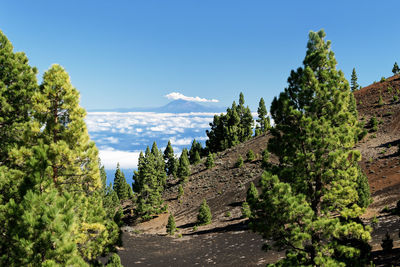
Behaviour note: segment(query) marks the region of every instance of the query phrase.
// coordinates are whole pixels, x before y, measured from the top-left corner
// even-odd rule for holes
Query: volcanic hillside
[[[164,198],[168,206],[168,211],[175,216],[176,224],[179,229],[175,238],[165,236],[168,214],[163,214],[150,221],[125,227],[123,236],[124,246],[119,252],[122,262],[126,265],[136,264],[155,265],[205,265],[209,264],[243,266],[264,265],[269,262],[274,262],[284,254],[280,252],[262,252],[261,247],[264,242],[259,236],[248,230],[247,221],[241,218],[241,205],[245,198],[250,182],[257,184],[263,171],[261,167],[261,153],[267,146],[269,135],[261,135],[237,146],[217,154],[215,161],[216,166],[210,170],[206,168],[204,162],[192,167],[192,173],[184,187],[184,196],[178,200],[178,180],[170,180]],[[400,197],[400,169],[398,147],[400,140],[400,101],[396,96],[400,96],[400,74],[363,88],[355,93],[360,121],[364,122],[368,133],[356,147],[362,154],[361,167],[368,177],[373,201],[362,219],[368,224],[373,216],[378,216],[379,222],[373,233],[372,247],[374,251],[380,250],[380,243],[387,230],[394,234],[395,248],[400,245],[397,234],[400,223],[398,217],[382,212],[383,207],[393,208]],[[212,224],[205,226],[195,227],[199,207],[203,199],[207,200],[213,215]],[[240,168],[235,166],[239,155],[246,160],[246,153],[251,149],[256,153],[256,160],[244,163]],[[374,115],[378,122],[377,129],[372,130],[369,124]],[[383,261],[380,254],[375,252],[375,260],[378,265]],[[272,155],[269,160],[273,163],[277,163],[277,158]]]

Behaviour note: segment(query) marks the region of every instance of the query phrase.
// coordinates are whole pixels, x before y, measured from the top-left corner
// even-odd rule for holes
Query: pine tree
[[[178,188],[178,199],[180,200],[183,196],[184,194],[184,190],[181,184],[180,184]]]
[[[106,265],[108,267],[123,267],[123,264],[122,266],[120,258],[117,253],[113,253],[110,257]]]
[[[191,174],[190,169],[190,165],[188,157],[188,152],[186,148],[184,148],[179,159],[179,164],[177,172],[177,175],[181,181],[182,182],[186,181],[188,176]]]
[[[129,185],[126,180],[123,172],[121,171],[119,163],[118,162],[113,185],[113,189],[116,193],[120,201],[128,199],[133,197],[133,194],[132,189]]]
[[[265,99],[261,98],[259,103],[258,112],[258,117],[257,121],[259,125],[259,131],[262,133],[264,133],[269,130],[270,126],[270,122],[264,100]],[[256,129],[257,131],[257,128]]]
[[[247,161],[251,162],[255,160],[255,155],[253,151],[253,150],[250,149],[246,155]]]
[[[138,163],[138,170],[134,172],[133,178],[134,182],[133,186],[134,190],[137,194],[137,212],[144,220],[151,219],[152,215],[158,214],[165,211],[166,207],[163,205],[162,194],[165,184],[166,178],[164,165],[160,164],[160,160],[163,161],[161,152],[154,143],[152,151],[147,147],[144,155],[140,152]]]
[[[174,216],[171,214],[170,213],[168,220],[168,222],[166,226],[167,233],[170,235],[174,235],[176,230],[176,226]]]
[[[247,191],[246,198],[246,202],[252,207],[256,205],[257,201],[259,196],[258,191],[255,186],[253,182],[251,182],[249,187]]]
[[[165,148],[163,157],[165,162],[165,170],[168,176],[171,175],[176,176],[177,169],[178,165],[178,163],[175,157],[174,153],[170,140],[169,140],[166,148]]]
[[[32,98],[38,87],[36,76],[37,72],[36,68],[32,68],[28,63],[28,59],[24,53],[20,52],[13,52],[13,47],[11,43],[4,34],[0,30],[0,120],[0,165],[10,164],[8,154],[13,147],[25,144],[24,135],[28,127],[26,124],[31,121],[32,105]]]
[[[398,62],[395,62],[393,67],[392,70],[393,74],[395,75],[399,73],[400,73],[400,69],[397,63]]]
[[[214,158],[214,157],[213,153],[209,153],[206,160],[205,165],[207,169],[211,169],[211,168],[215,167]]]
[[[245,102],[243,93],[241,92],[239,96],[239,104],[237,107],[237,112],[239,116],[240,120],[239,127],[240,129],[238,138],[240,142],[244,142],[252,137],[253,131],[254,121],[250,110],[248,106],[246,108],[244,105]]]
[[[212,220],[212,216],[211,211],[205,199],[204,199],[199,209],[199,212],[197,218],[197,224],[200,225],[205,225],[210,224]]]
[[[359,86],[357,82],[357,78],[358,80],[355,68],[353,68],[351,78],[351,91],[354,92],[358,90]]]
[[[197,164],[200,162],[201,158],[200,154],[201,154],[203,149],[201,143],[198,142],[194,139],[192,143],[191,147],[189,151],[189,158],[190,164],[196,165]]]
[[[239,156],[236,163],[235,162],[235,167],[237,168],[241,168],[243,166],[244,162],[244,161],[241,155],[239,155]]]
[[[357,218],[365,211],[357,204],[360,197],[357,185],[359,173],[358,162],[361,154],[353,149],[359,132],[354,98],[342,72],[336,70],[336,61],[329,42],[324,42],[325,32],[310,32],[306,56],[303,62],[304,67],[291,72],[288,81],[289,85],[279,97],[274,99],[271,108],[271,113],[276,125],[272,131],[273,137],[269,142],[268,149],[279,157],[280,167],[272,169],[274,173],[266,172],[261,177],[262,192],[260,199],[252,210],[254,228],[263,233],[265,237],[274,239],[274,246],[287,249],[286,258],[279,263],[285,265],[348,265],[362,264],[364,258],[360,246],[355,244],[365,244],[370,238],[370,228],[363,226]]]

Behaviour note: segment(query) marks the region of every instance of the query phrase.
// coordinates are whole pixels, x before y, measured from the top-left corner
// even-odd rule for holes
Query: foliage
[[[176,226],[174,216],[171,214],[170,213],[168,220],[168,222],[166,226],[166,230],[169,235],[174,235],[176,230]]]
[[[262,192],[256,204],[252,207],[252,227],[274,241],[273,246],[287,250],[286,258],[280,261],[279,264],[292,266],[307,265],[343,266],[347,262],[362,264],[364,260],[364,247],[368,247],[367,242],[370,238],[370,228],[364,226],[358,218],[365,210],[358,205],[360,194],[357,182],[359,175],[358,163],[361,154],[353,149],[361,130],[357,118],[357,112],[354,97],[342,72],[337,70],[334,54],[330,49],[330,42],[324,42],[325,32],[310,32],[306,56],[303,62],[303,67],[291,72],[288,82],[288,87],[272,102],[271,113],[276,125],[271,131],[273,137],[269,140],[268,149],[279,158],[279,167],[263,174],[261,181]]]
[[[400,73],[400,69],[397,63],[398,62],[395,62],[393,67],[392,70],[393,74],[395,75],[399,73]]]
[[[210,224],[212,220],[212,216],[211,211],[205,199],[204,199],[199,209],[198,215],[197,218],[197,224],[200,225],[205,225]]]
[[[178,176],[181,182],[185,182],[187,179],[187,178],[191,173],[190,169],[190,165],[188,157],[188,152],[186,148],[184,148],[179,159],[179,164],[177,172],[177,176]]]
[[[259,131],[260,133],[264,133],[268,131],[270,127],[270,120],[268,116],[267,110],[265,104],[265,102],[263,98],[261,98],[259,102],[258,110],[258,119],[256,120],[259,125]]]
[[[378,129],[378,121],[376,117],[374,116],[373,115],[370,119],[370,121],[368,123],[368,127],[370,128],[370,132],[376,132]]]
[[[106,265],[106,266],[111,267],[123,267],[123,264],[122,266],[121,261],[119,255],[116,253],[112,253],[112,254],[109,259]]]
[[[264,151],[263,149],[262,156],[262,168],[265,169],[269,168],[270,166],[269,160],[270,158],[270,154],[268,150],[269,149],[265,149]]]
[[[165,164],[165,171],[168,176],[171,175],[176,176],[177,171],[178,167],[178,162],[176,158],[175,157],[174,152],[170,141],[169,139],[167,146],[164,151],[163,157],[166,163]]]
[[[383,106],[384,105],[384,101],[383,100],[382,95],[379,96],[378,104],[379,106]]]
[[[178,198],[179,200],[182,196],[183,198],[184,192],[184,190],[181,184],[180,184],[178,188]]]
[[[246,202],[243,202],[241,209],[242,214],[242,218],[250,218],[251,216],[251,210],[249,205],[248,202],[244,201]]]
[[[258,191],[253,182],[251,182],[249,187],[247,191],[246,197],[246,201],[250,206],[251,207],[255,207],[256,204],[258,200],[259,196]]]
[[[113,189],[116,193],[120,201],[128,199],[133,197],[133,193],[132,189],[126,181],[124,174],[120,169],[120,166],[118,162],[113,185]]]
[[[136,202],[137,204],[137,212],[144,220],[150,219],[152,215],[158,214],[164,212],[166,208],[163,204],[162,196],[166,183],[165,165],[162,153],[158,148],[154,141],[151,151],[147,146],[144,156],[142,152],[139,155],[138,166],[138,170],[134,172],[133,180],[134,180],[133,188],[137,196]]]
[[[359,86],[357,82],[358,79],[357,76],[355,68],[353,68],[351,78],[351,91],[353,92],[357,90],[358,90]]]
[[[191,147],[189,151],[189,160],[190,164],[191,164],[195,165],[199,163],[201,159],[201,155],[203,150],[201,143],[198,142],[194,139],[192,143]]]
[[[244,104],[245,103],[243,93],[240,93],[239,102],[239,106],[233,101],[231,108],[228,108],[226,114],[215,115],[212,123],[210,123],[211,129],[206,131],[208,138],[206,142],[206,149],[211,153],[222,151],[226,149],[234,146],[251,138],[254,123],[249,106],[245,107]]]
[[[253,150],[250,149],[247,153],[246,156],[247,161],[250,162],[255,160],[255,155],[253,151]]]
[[[244,163],[243,159],[241,155],[239,155],[239,156],[236,163],[235,164],[236,169],[237,168],[241,168],[242,167]]]
[[[206,160],[205,165],[208,168],[206,169],[210,169],[214,167],[215,167],[214,156],[214,154],[213,153],[209,153]]]

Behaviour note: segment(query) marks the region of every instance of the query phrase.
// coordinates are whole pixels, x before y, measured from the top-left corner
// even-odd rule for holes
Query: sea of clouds
[[[153,142],[156,141],[159,148],[163,150],[170,139],[175,152],[179,154],[184,147],[190,148],[192,140],[195,139],[203,143],[207,139],[205,131],[210,128],[209,124],[213,119],[214,113],[165,113],[143,112],[88,112],[86,120],[90,137],[95,141],[100,153],[100,157],[106,169],[115,169],[118,162],[123,169],[133,169],[137,168],[138,157],[140,152],[145,150],[147,146],[151,147]]]

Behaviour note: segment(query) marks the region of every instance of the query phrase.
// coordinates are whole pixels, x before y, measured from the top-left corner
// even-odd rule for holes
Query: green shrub
[[[213,153],[209,153],[206,160],[205,164],[208,170],[209,169],[210,169],[214,167],[215,165],[214,161],[214,157]]]
[[[383,106],[384,104],[383,99],[381,94],[379,97],[378,104],[379,106]]]
[[[386,80],[386,78],[385,77],[381,77],[380,83],[381,82],[387,81]]]
[[[399,98],[398,95],[394,95],[393,98],[393,103],[394,103],[398,102]]]
[[[184,190],[181,184],[180,184],[178,188],[178,199],[182,199],[181,198],[184,194]]]
[[[267,169],[269,166],[269,162],[270,154],[268,150],[266,148],[264,151],[263,149],[262,156],[262,168]]]
[[[392,93],[393,92],[393,88],[389,86],[387,89],[388,93]]]
[[[231,213],[232,212],[228,211],[225,213],[225,217],[229,217],[227,218],[231,217]]]
[[[204,199],[199,209],[199,212],[197,218],[197,224],[200,225],[205,225],[210,224],[212,220],[212,216],[210,208],[207,203],[205,199]]]
[[[243,158],[239,155],[238,159],[235,165],[235,167],[240,168],[242,167],[244,163]]]
[[[368,122],[369,129],[370,127],[370,132],[376,132],[378,129],[378,121],[376,117],[374,116],[373,115],[370,119],[369,124]]]
[[[168,219],[168,222],[166,226],[167,233],[170,235],[174,235],[176,230],[176,226],[174,217],[171,213]]]
[[[253,151],[253,150],[250,149],[246,155],[247,161],[250,162],[255,160],[255,155]]]
[[[106,266],[111,267],[123,267],[123,265],[121,263],[119,255],[117,253],[113,253],[110,257],[108,261],[107,262]]]
[[[251,210],[249,205],[248,202],[244,201],[246,202],[243,202],[241,209],[242,214],[242,218],[250,218],[251,216]]]

